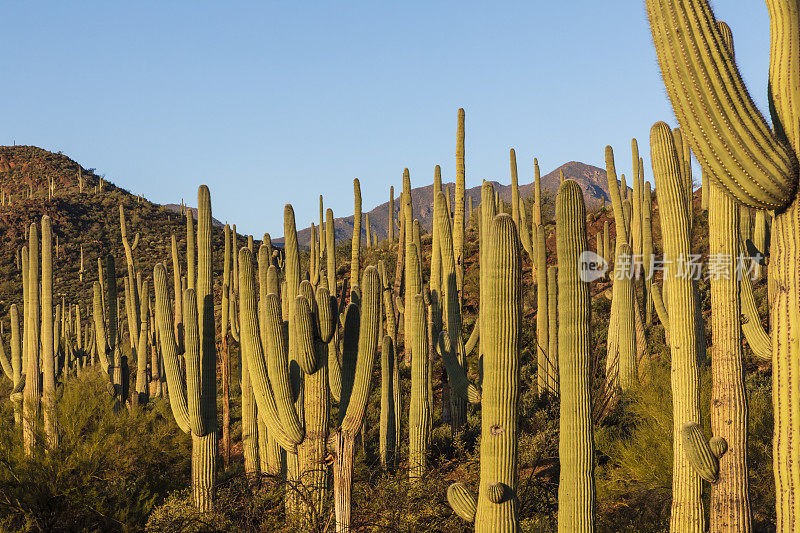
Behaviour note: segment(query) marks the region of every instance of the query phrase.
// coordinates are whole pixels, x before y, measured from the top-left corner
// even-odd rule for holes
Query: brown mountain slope
[[[101,191],[94,192],[100,178],[90,169],[85,169],[65,155],[30,146],[0,146],[0,190],[12,197],[11,205],[0,206],[0,316],[5,316],[11,303],[20,303],[22,293],[18,254],[25,241],[26,229],[32,222],[39,223],[45,213],[53,220],[54,239],[59,245],[54,262],[54,296],[65,296],[68,301],[82,303],[84,307],[91,304],[91,285],[97,278],[97,257],[112,252],[116,259],[116,268],[120,290],[126,269],[119,222],[119,204],[124,206],[130,236],[140,232],[140,244],[135,254],[138,268],[146,278],[151,276],[155,261],[170,261],[171,233],[177,237],[182,262],[185,251],[185,219],[161,206],[137,197],[105,180]],[[81,244],[84,251],[84,283],[79,283],[80,255]],[[221,247],[224,242],[220,229],[215,228],[214,247]],[[84,180],[84,192],[79,192],[77,175],[80,167]],[[48,194],[48,178],[55,181],[55,191],[51,199]],[[215,272],[221,269],[221,250],[215,254]],[[27,197],[32,188],[33,197]]]

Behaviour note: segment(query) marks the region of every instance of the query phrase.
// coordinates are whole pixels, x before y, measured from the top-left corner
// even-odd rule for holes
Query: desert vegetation
[[[770,62],[771,124],[757,111],[736,68],[732,33],[704,0],[646,0],[649,20],[665,86],[679,124],[654,123],[648,140],[653,168],[646,169],[636,138],[631,141],[629,178],[619,172],[613,147],[604,150],[609,206],[563,174],[556,191],[543,190],[538,162],[534,162],[532,195],[522,194],[515,150],[509,152],[509,188],[483,181],[478,202],[466,194],[466,112],[459,108],[456,123],[456,174],[452,192],[434,167],[429,230],[415,215],[412,175],[404,169],[397,198],[392,187],[379,232],[362,211],[361,182],[354,180],[353,232],[345,239],[321,196],[318,222],[300,233],[291,203],[285,206],[283,240],[245,236],[212,218],[212,191],[198,187],[197,208],[166,209],[117,187],[63,156],[32,147],[0,148],[0,222],[2,226],[0,312],[0,529],[11,531],[509,531],[608,532],[800,531],[800,468],[796,398],[800,393],[796,335],[800,298],[797,250],[798,104],[798,2],[767,0],[773,30]],[[703,169],[695,185],[692,155]]]

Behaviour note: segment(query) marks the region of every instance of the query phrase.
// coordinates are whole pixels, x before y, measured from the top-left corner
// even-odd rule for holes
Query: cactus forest
[[[548,190],[537,161],[523,162],[509,146],[506,186],[486,179],[474,192],[467,189],[468,115],[453,105],[455,172],[450,185],[437,164],[431,174],[399,168],[392,187],[354,178],[352,223],[336,216],[321,194],[308,230],[290,202],[283,209],[283,237],[246,235],[212,217],[213,191],[199,184],[196,198],[170,209],[127,192],[61,155],[29,147],[1,147],[3,159],[46,161],[39,174],[4,166],[0,208],[5,231],[0,336],[0,531],[572,532],[800,532],[800,242],[800,115],[800,0],[766,0],[771,29],[768,71],[769,117],[760,113],[736,64],[734,34],[705,0],[645,0],[647,19],[672,116],[652,117],[649,138],[632,139],[630,146],[597,146],[597,159],[605,161],[602,202],[564,169]],[[361,191],[380,189],[385,205],[364,213]],[[287,187],[272,194],[312,194]]]

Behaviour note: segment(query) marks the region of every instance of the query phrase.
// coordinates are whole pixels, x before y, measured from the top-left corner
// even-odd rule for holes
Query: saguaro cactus
[[[489,241],[490,261],[486,268],[488,275],[487,297],[484,301],[484,312],[492,326],[487,332],[488,337],[483,360],[483,371],[481,461],[481,476],[477,502],[462,483],[452,484],[448,490],[448,499],[455,512],[468,521],[474,520],[476,531],[497,531],[514,532],[518,530],[516,483],[517,423],[519,376],[519,346],[521,303],[521,288],[520,243],[513,219],[508,214],[500,214],[492,223],[489,235],[484,236]]]
[[[44,429],[49,449],[56,449],[59,444],[56,399],[56,376],[55,343],[59,337],[54,334],[53,309],[53,282],[52,231],[50,216],[44,215],[41,221],[42,239],[41,256],[42,262],[41,277],[41,339],[43,382]]]
[[[353,376],[348,385],[343,387],[339,411],[339,424],[337,429],[333,430],[328,440],[328,448],[333,457],[334,483],[334,493],[337,533],[351,532],[351,498],[354,449],[355,439],[363,423],[370,389],[370,383],[379,333],[380,315],[380,280],[376,269],[370,266],[364,270],[361,287],[361,301],[359,306],[351,302],[345,311],[343,349],[343,366],[354,369],[345,373]]]
[[[130,340],[130,344],[133,350],[136,350],[139,338],[139,332],[142,326],[143,319],[140,315],[140,306],[138,290],[139,288],[136,280],[137,276],[133,253],[137,249],[140,239],[140,234],[136,233],[133,243],[129,242],[123,205],[119,204],[119,213],[121,233],[121,239],[125,250],[127,271],[126,308],[126,313],[128,317],[128,321]]]
[[[767,4],[771,22],[771,52],[769,73],[772,128],[762,117],[749,95],[732,57],[722,48],[723,36],[707,0],[647,0],[647,7],[655,45],[668,94],[679,122],[688,136],[692,150],[712,180],[720,181],[741,203],[752,208],[777,209],[774,221],[770,273],[775,269],[774,294],[771,321],[773,332],[773,384],[775,417],[773,447],[778,532],[800,530],[800,514],[794,510],[800,505],[800,487],[795,481],[800,475],[800,448],[794,419],[797,409],[795,400],[800,394],[798,344],[792,340],[799,311],[796,303],[800,298],[800,269],[797,260],[795,237],[800,231],[797,196],[798,170],[797,157],[800,147],[797,112],[800,95],[796,48],[800,26],[797,1],[768,0]],[[685,50],[686,54],[673,54],[676,49]]]
[[[396,441],[395,398],[393,372],[396,367],[396,359],[393,347],[392,336],[386,335],[383,339],[381,354],[381,392],[379,449],[381,466],[386,469],[393,461]]]
[[[390,186],[389,198],[388,217],[388,239],[390,246],[394,243],[395,215],[395,208],[394,187]]]
[[[565,180],[559,188],[556,206],[556,232],[560,237],[557,242],[558,270],[559,347],[561,355],[559,362],[560,398],[560,421],[559,456],[560,462],[558,527],[559,533],[594,532],[595,486],[593,473],[594,463],[594,445],[591,413],[590,358],[590,303],[588,283],[581,279],[579,257],[588,248],[585,207],[581,188],[574,180]]]
[[[690,253],[689,220],[680,163],[670,127],[660,121],[651,128],[651,155],[658,194],[665,264],[665,288],[670,327],[674,433],[673,496],[671,519],[671,530],[677,532],[704,531],[704,523],[700,479],[687,460],[680,432],[685,423],[700,420],[699,397],[699,371],[697,361],[697,338],[696,301],[694,294],[693,280],[689,276],[679,275],[680,262],[688,259]]]
[[[620,247],[615,267],[614,292],[614,298],[620,300],[616,303],[618,314],[618,360],[619,386],[624,391],[630,391],[638,382],[637,375],[636,341],[634,327],[634,307],[636,303],[635,296],[632,249],[627,243],[623,243]]]
[[[428,385],[430,377],[428,369],[429,362],[426,312],[422,293],[412,296],[408,293],[405,298],[414,298],[410,316],[405,318],[411,322],[412,338],[410,339],[412,354],[412,367],[410,409],[409,416],[409,479],[413,482],[417,481],[425,474],[428,447],[431,410]],[[411,263],[418,262],[416,248],[412,247]]]
[[[559,365],[558,342],[558,331],[557,272],[557,266],[550,266],[547,273],[548,301],[548,338],[549,342],[548,353],[548,358],[550,365],[548,386],[548,390],[555,396],[559,396]]]
[[[439,192],[437,196],[438,200],[435,204],[435,222],[438,228],[438,232],[442,265],[442,297],[443,319],[449,340],[455,351],[455,360],[462,371],[466,369],[466,352],[461,334],[462,326],[461,314],[458,295],[455,262],[455,253],[453,248],[450,218],[446,210],[443,193]],[[463,398],[451,387],[450,394],[450,416],[451,430],[453,434],[461,430],[466,421],[466,404]],[[475,328],[480,329],[477,324]]]
[[[360,183],[357,177],[353,180],[354,190],[354,215],[353,232],[351,248],[350,283],[350,289],[351,291],[358,285],[360,264],[361,229],[362,221],[362,204]]]
[[[456,278],[460,305],[463,288],[464,264],[463,266],[464,240],[465,178],[465,109],[459,108],[458,115],[456,159],[456,178],[454,199],[453,232],[453,244],[456,266]]]
[[[156,314],[169,387],[170,404],[177,424],[183,431],[192,435],[192,495],[195,506],[203,512],[213,509],[217,446],[216,423],[216,353],[214,319],[214,304],[211,289],[211,206],[209,189],[204,185],[198,189],[197,278],[193,283],[194,289],[188,288],[183,295],[185,327],[185,348],[186,384],[184,385],[178,361],[178,352],[175,340],[171,304],[167,289],[167,274],[162,263],[157,264],[154,269],[154,282],[156,291]]]
[[[391,395],[392,407],[387,409],[393,417],[393,421],[388,421],[386,426],[383,425],[384,410],[383,406],[384,396],[384,389],[382,389],[381,418],[381,448],[386,440],[387,449],[386,453],[388,462],[389,443],[393,443],[394,463],[398,461],[401,440],[402,396],[398,360],[394,347],[397,336],[397,323],[396,310],[390,285],[384,262],[378,261],[378,270],[383,288],[383,306],[385,313],[387,334],[392,341],[390,347],[392,355],[386,364],[391,364]],[[382,351],[382,381],[384,376],[383,366],[386,355]],[[384,430],[388,434],[384,440],[383,436]],[[383,349],[386,349],[386,340],[384,339]],[[380,455],[383,459],[383,450]]]
[[[22,422],[22,404],[23,390],[25,383],[25,375],[23,374],[22,343],[20,328],[19,312],[17,304],[12,304],[10,310],[11,333],[10,344],[10,350],[13,388],[11,395],[11,399],[14,409],[14,415],[15,425],[18,429]]]
[[[739,276],[737,271],[738,227],[738,211],[736,201],[716,182],[710,182],[709,187],[709,255],[726,264],[715,266],[716,273],[711,280],[711,303],[713,310],[711,319],[714,342],[712,353],[712,367],[713,380],[711,410],[712,430],[715,436],[724,438],[728,445],[728,452],[720,461],[719,483],[712,485],[711,508],[711,522],[713,531],[725,530],[730,525],[735,525],[736,531],[749,531],[751,522],[748,491],[746,438],[747,426],[747,405],[742,364],[740,290]]]
[[[548,358],[549,341],[548,337],[549,331],[546,256],[546,239],[544,226],[538,225],[537,230],[536,262],[537,266],[536,272],[537,282],[537,304],[536,327],[537,349],[537,389],[539,394],[543,395],[547,389],[549,367]]]
[[[277,294],[262,289],[262,301],[257,306],[252,268],[252,254],[248,248],[239,251],[240,296],[241,304],[240,308],[244,351],[257,404],[270,434],[291,453],[297,453],[299,471],[297,475],[298,487],[303,490],[303,519],[315,527],[321,515],[324,500],[325,478],[324,462],[330,406],[328,383],[327,344],[333,335],[336,304],[325,287],[319,287],[315,296],[309,282],[303,280],[294,299],[294,322],[297,350],[296,362],[303,373],[301,380],[291,376],[289,355],[286,351],[287,340]],[[303,384],[302,405],[296,407],[292,397],[293,384]],[[264,351],[269,351],[268,365],[269,375],[263,361]],[[261,320],[257,320],[257,307],[260,309]]]
[[[25,326],[24,355],[26,362],[26,379],[23,400],[23,438],[25,454],[30,456],[34,450],[36,430],[41,407],[41,388],[39,379],[40,371],[40,306],[39,269],[39,244],[38,232],[35,222],[29,228],[27,273],[28,283],[24,307],[25,315]],[[25,258],[23,254],[23,266],[25,266]]]

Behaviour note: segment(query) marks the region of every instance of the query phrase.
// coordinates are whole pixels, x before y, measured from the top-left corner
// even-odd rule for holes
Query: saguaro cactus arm
[[[477,505],[475,498],[466,486],[461,482],[451,484],[448,488],[447,495],[448,501],[451,507],[456,514],[467,522],[474,522],[476,513]]]
[[[449,385],[459,397],[473,404],[479,404],[481,400],[481,393],[477,386],[470,382],[463,367],[459,364],[457,358],[453,352],[450,337],[445,329],[439,335],[437,346],[438,352],[443,359],[449,380]]]
[[[700,477],[709,482],[714,483],[718,480],[719,468],[719,462],[717,457],[703,434],[702,428],[695,422],[689,422],[682,427],[681,434],[681,438],[683,442],[686,457]]]
[[[172,306],[167,291],[166,271],[162,263],[157,263],[154,268],[154,281],[156,305],[156,321],[158,325],[164,364],[167,376],[170,404],[176,423],[183,432],[189,433],[191,429],[186,392],[181,374],[181,370],[178,361],[177,344],[175,340]],[[103,352],[103,344],[99,336],[104,330],[96,328],[98,335],[98,354]]]
[[[252,268],[252,252],[245,247],[240,250],[238,258],[239,289],[241,302],[239,311],[240,335],[244,357],[246,357],[250,379],[259,413],[263,413],[269,430],[281,447],[292,453],[296,452],[296,445],[303,441],[303,432],[296,414],[293,403],[289,402],[288,407],[292,411],[285,414],[289,423],[285,424],[279,413],[278,401],[273,392],[274,383],[270,381],[264,357],[264,350],[261,343]],[[283,354],[282,361],[286,360],[280,305],[275,294],[269,294],[265,303],[266,307],[265,324],[271,360],[279,357],[278,350]],[[288,387],[288,368],[282,384]],[[272,350],[277,339],[280,344]]]
[[[362,295],[360,319],[358,331],[358,352],[352,386],[344,415],[341,419],[341,427],[343,431],[354,433],[359,430],[364,418],[370,388],[371,376],[375,358],[379,333],[380,315],[380,280],[376,269],[372,266],[365,268],[362,279]],[[353,330],[345,330],[345,334],[353,334]]]
[[[771,99],[777,133],[787,135],[789,142],[773,132],[750,97],[721,33],[707,0],[646,0],[647,8],[654,42],[666,89],[683,132],[688,135],[691,149],[711,178],[720,182],[740,201],[748,206],[769,209],[782,208],[793,199],[797,181],[797,159],[789,144],[797,144],[797,91],[782,89],[798,86],[800,73],[792,44],[799,32],[796,1],[786,4],[787,9],[778,9],[784,2],[768,1],[773,29],[770,69]]]

